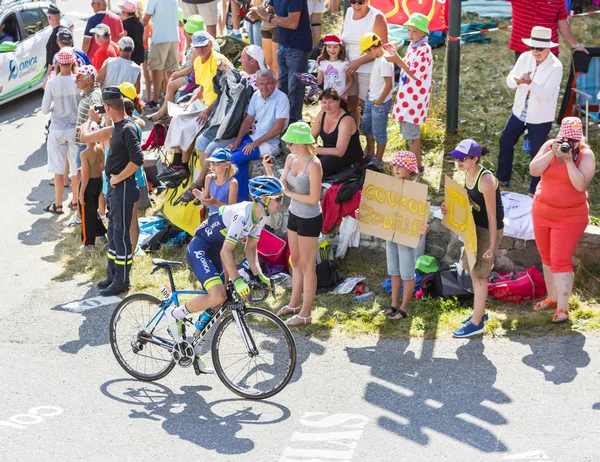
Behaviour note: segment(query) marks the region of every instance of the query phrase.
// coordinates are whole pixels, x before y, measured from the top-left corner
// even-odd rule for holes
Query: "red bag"
[[[491,295],[500,300],[514,302],[532,301],[540,297],[545,294],[546,290],[545,282],[543,277],[537,268],[534,266],[516,275],[512,272],[496,273],[495,271],[488,279],[488,290]]]
[[[265,263],[272,265],[280,265],[287,266],[286,261],[286,254],[287,242],[268,231],[263,229],[261,232],[260,238],[257,245],[257,251]]]

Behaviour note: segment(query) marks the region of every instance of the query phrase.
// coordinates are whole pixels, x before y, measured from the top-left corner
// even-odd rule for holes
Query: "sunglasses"
[[[278,202],[282,202],[283,200],[283,195],[280,195],[276,196],[269,196],[270,199],[275,201]]]
[[[208,164],[212,167],[218,166],[221,165],[225,165],[225,162],[211,162]]]
[[[530,51],[535,51],[542,52],[548,48],[531,47],[529,47]]]
[[[361,5],[365,4],[366,0],[350,0],[350,4],[357,4]]]

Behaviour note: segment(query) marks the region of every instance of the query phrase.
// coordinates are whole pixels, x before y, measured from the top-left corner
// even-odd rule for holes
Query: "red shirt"
[[[522,53],[529,51],[529,47],[520,39],[526,39],[531,37],[531,30],[536,26],[546,27],[552,30],[552,41],[558,44],[558,21],[567,19],[569,17],[564,0],[509,0],[512,4],[512,22],[513,26],[511,36],[509,48],[514,51]],[[551,49],[552,53],[558,55],[558,46]]]
[[[99,71],[106,60],[106,59],[120,56],[120,50],[117,44],[111,41],[107,43],[102,44],[97,50],[92,60],[92,65]]]
[[[99,48],[90,30],[100,23],[108,25],[111,30],[111,39],[115,42],[119,40],[120,36],[124,31],[121,19],[115,13],[104,11],[102,11],[95,14],[89,18],[85,29],[84,36],[91,38],[90,46],[87,54],[90,59],[92,59],[94,55]]]

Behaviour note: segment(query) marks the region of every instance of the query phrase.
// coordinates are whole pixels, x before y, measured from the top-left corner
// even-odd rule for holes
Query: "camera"
[[[562,142],[560,146],[560,151],[564,153],[568,153],[571,148],[570,144],[567,142]]]

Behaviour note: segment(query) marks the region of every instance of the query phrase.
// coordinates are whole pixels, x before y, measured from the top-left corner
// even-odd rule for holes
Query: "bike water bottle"
[[[211,319],[215,311],[211,308],[209,308],[203,312],[198,318],[198,319],[194,325],[195,325],[196,329],[201,330],[205,327],[206,323]]]
[[[522,146],[522,150],[528,153],[530,153],[531,148],[530,145],[530,141],[528,132],[526,129],[524,136],[523,144]]]
[[[354,298],[354,302],[357,303],[362,303],[367,301],[372,298],[376,295],[374,292],[368,292],[363,294],[355,296]]]

